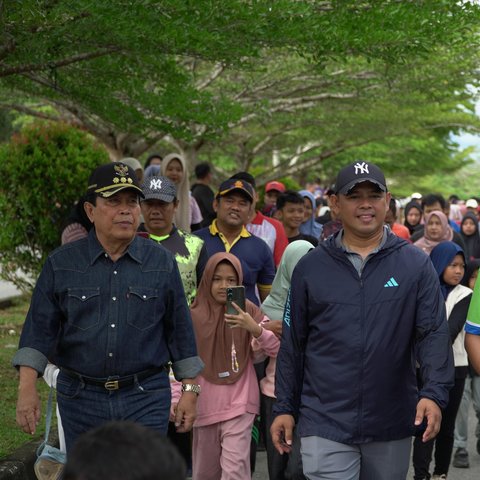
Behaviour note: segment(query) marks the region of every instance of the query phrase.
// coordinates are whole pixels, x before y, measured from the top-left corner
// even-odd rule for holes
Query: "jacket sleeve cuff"
[[[193,378],[197,376],[204,368],[204,364],[202,360],[198,356],[194,356],[174,362],[172,365],[172,369],[174,373],[175,378],[179,381],[185,378]]]
[[[36,370],[39,374],[40,377],[43,373],[47,365],[48,361],[47,357],[44,354],[37,350],[29,347],[23,347],[18,350],[15,355],[12,361],[12,365],[17,369],[22,366],[27,366],[32,368]]]

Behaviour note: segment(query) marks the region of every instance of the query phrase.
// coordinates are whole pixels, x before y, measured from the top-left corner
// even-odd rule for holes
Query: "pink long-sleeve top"
[[[263,328],[260,337],[252,339],[252,354],[241,378],[236,383],[220,385],[211,383],[200,375],[196,378],[202,389],[197,402],[197,417],[193,427],[205,426],[234,418],[245,413],[258,414],[260,405],[258,384],[254,368],[254,362],[260,361],[267,356],[275,356],[279,348],[279,339],[270,331]],[[172,387],[172,403],[177,403],[180,396],[181,383],[176,382]],[[262,324],[268,320],[266,316]]]

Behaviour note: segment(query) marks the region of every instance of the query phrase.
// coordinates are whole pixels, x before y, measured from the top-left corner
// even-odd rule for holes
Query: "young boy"
[[[304,213],[305,207],[303,198],[299,193],[292,190],[288,190],[281,194],[280,194],[277,200],[277,210],[274,217],[281,221],[283,225],[288,238],[289,243],[298,240],[306,240],[316,247],[318,244],[318,240],[312,236],[300,233],[299,228],[304,220]]]

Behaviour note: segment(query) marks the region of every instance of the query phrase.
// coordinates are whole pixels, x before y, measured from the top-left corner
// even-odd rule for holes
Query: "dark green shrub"
[[[0,259],[1,277],[12,282],[24,291],[29,291],[34,283],[49,252],[60,245],[61,231],[74,203],[86,189],[89,175],[93,168],[109,161],[106,151],[85,133],[68,125],[55,123],[38,123],[26,127],[21,133],[14,135],[9,143],[0,146],[0,216],[2,223],[0,230]]]

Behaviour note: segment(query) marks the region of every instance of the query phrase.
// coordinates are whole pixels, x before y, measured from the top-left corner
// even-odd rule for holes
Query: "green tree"
[[[108,156],[104,148],[100,146],[89,136],[83,132],[64,124],[37,124],[26,127],[21,133],[15,135],[9,143],[0,146],[0,177],[2,181],[0,188],[0,215],[3,220],[0,232],[0,262],[2,278],[11,281],[24,291],[30,290],[48,254],[60,244],[61,231],[71,209],[80,196],[86,189],[88,178],[93,168],[108,161]]]
[[[338,65],[353,58],[380,62],[384,69],[392,65],[405,65],[413,59],[435,55],[439,46],[459,47],[471,40],[479,19],[479,7],[473,2],[453,2],[433,0],[396,2],[386,0],[360,2],[352,0],[316,2],[298,0],[213,2],[209,0],[126,1],[96,2],[81,0],[76,2],[25,0],[21,2],[3,2],[0,56],[0,84],[8,94],[3,97],[3,104],[12,108],[25,108],[19,102],[25,95],[46,100],[55,105],[62,117],[78,124],[99,138],[115,157],[126,155],[138,156],[162,139],[174,139],[193,161],[197,152],[205,143],[223,136],[235,126],[247,127],[246,118],[263,121],[262,115],[252,117],[251,109],[297,112],[309,104],[331,98],[331,92],[322,97],[323,83],[315,83],[320,88],[317,97],[289,106],[282,98],[265,99],[265,109],[260,98],[238,98],[213,87],[216,80],[228,75],[232,78],[240,72],[253,71],[252,82],[259,81],[258,74],[273,57],[281,60],[288,54],[312,66],[310,76],[320,73],[333,61]],[[300,83],[301,76],[296,70],[290,75]],[[260,93],[253,85],[247,85],[248,92]]]

